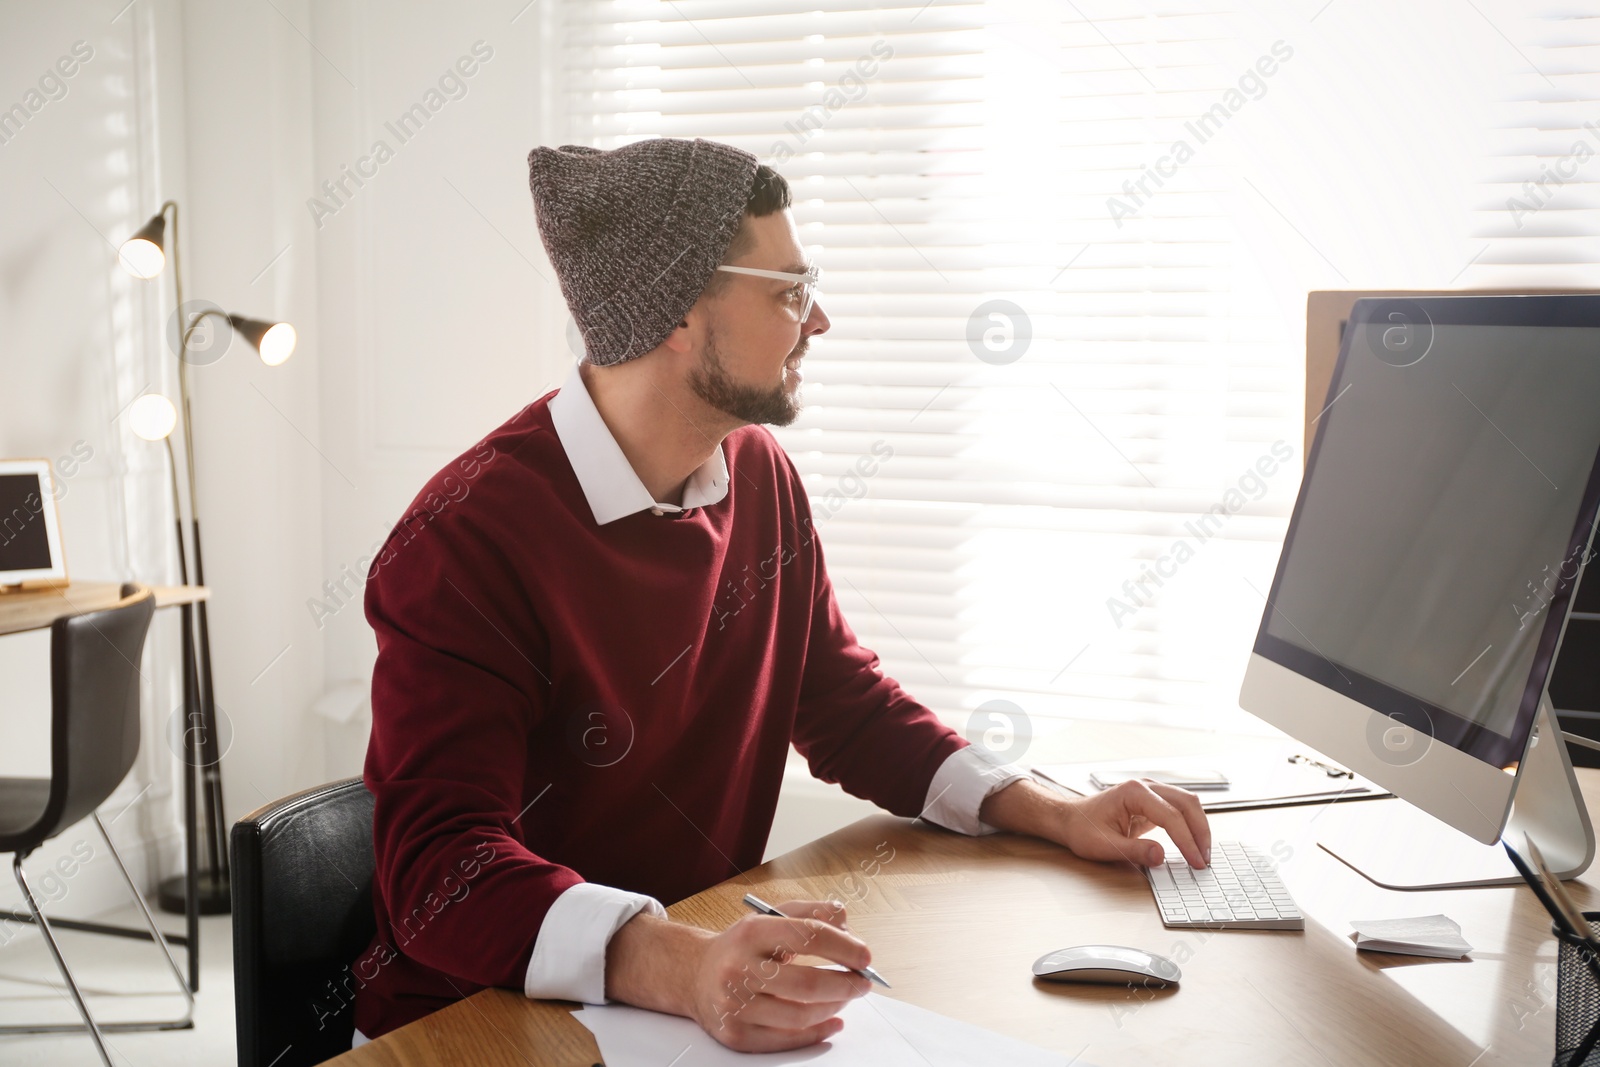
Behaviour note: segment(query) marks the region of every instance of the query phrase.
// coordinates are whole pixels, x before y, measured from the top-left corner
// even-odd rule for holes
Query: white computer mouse
[[[1040,979],[1054,981],[1123,984],[1159,988],[1178,983],[1182,975],[1176,964],[1166,957],[1127,947],[1104,945],[1086,945],[1062,949],[1042,956],[1033,963],[1033,974]]]

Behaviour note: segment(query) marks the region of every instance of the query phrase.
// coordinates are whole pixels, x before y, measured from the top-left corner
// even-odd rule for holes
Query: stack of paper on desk
[[[1458,959],[1470,954],[1473,947],[1462,938],[1459,924],[1441,914],[1420,917],[1380,920],[1355,921],[1351,924],[1356,932],[1356,947],[1362,950],[1407,954],[1441,958]]]
[[[850,1003],[839,1013],[845,1028],[829,1041],[789,1052],[757,1054],[734,1052],[717,1042],[691,1020],[619,1004],[584,1007],[573,1016],[593,1033],[607,1067],[762,1067],[818,1062],[840,1066],[860,1064],[875,1067],[968,1067],[991,1064],[1018,1067],[1088,1067],[1081,1062],[884,996],[869,994]]]
[[[1290,744],[1257,756],[1212,756],[1132,759],[1078,763],[1035,765],[1031,770],[1069,791],[1088,796],[1100,791],[1089,779],[1093,772],[1123,770],[1188,772],[1210,770],[1221,771],[1230,780],[1227,788],[1197,792],[1205,811],[1214,811],[1384,797],[1392,794],[1362,776],[1330,777],[1323,767],[1290,761],[1290,756],[1310,751]]]

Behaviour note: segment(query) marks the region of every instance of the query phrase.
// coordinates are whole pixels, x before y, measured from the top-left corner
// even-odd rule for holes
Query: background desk
[[[1211,820],[1217,838],[1240,838],[1289,856],[1282,873],[1307,917],[1306,931],[1179,931],[1162,927],[1143,876],[1132,865],[1088,863],[1039,840],[1012,835],[970,838],[888,815],[870,817],[668,908],[672,918],[719,930],[747,913],[740,896],[750,890],[769,900],[839,896],[850,903],[850,925],[874,950],[874,963],[895,986],[887,994],[1103,1067],[1154,1063],[1316,1065],[1393,1064],[1457,1066],[1549,1064],[1554,1052],[1555,946],[1544,911],[1524,886],[1402,894],[1377,888],[1315,845],[1315,827],[1339,808],[1297,807],[1217,814]],[[590,1033],[568,1015],[573,1005],[531,1001],[512,991],[491,988],[329,1062],[345,1067],[472,1063],[493,1067],[575,1067],[600,1061]],[[1036,983],[1028,970],[1034,959],[1050,950],[1082,943],[1128,944],[1173,956],[1184,972],[1182,985],[1165,992]],[[1436,913],[1456,919],[1476,953],[1466,962],[1356,952],[1348,936],[1350,920]],[[1172,732],[1119,727],[1117,753],[1173,751]],[[1600,817],[1600,770],[1578,770],[1593,818]],[[1187,752],[1214,746],[1238,750],[1238,739],[1194,735]],[[1581,904],[1595,908],[1600,894],[1581,881],[1570,883]],[[1083,744],[1079,759],[1110,755],[1100,744]],[[1152,744],[1133,748],[1126,742],[1147,735]],[[1361,807],[1400,803],[1373,799]]]
[[[39,590],[29,590],[0,593],[0,635],[49,627],[57,618],[106,608],[120,600],[120,583],[75,581],[65,587]],[[204,586],[152,586],[157,608],[190,605],[209,598],[209,589]]]

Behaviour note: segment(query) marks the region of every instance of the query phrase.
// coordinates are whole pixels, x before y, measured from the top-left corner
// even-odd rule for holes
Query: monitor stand
[[[1518,884],[1522,882],[1499,845],[1482,844],[1408,803],[1380,801],[1334,805],[1318,819],[1320,846],[1377,885],[1390,889],[1418,890]],[[1511,814],[1501,836],[1521,851],[1524,834],[1531,835],[1553,871],[1566,880],[1587,870],[1595,854],[1595,836],[1562,735],[1547,696],[1542,695],[1528,752],[1519,770]]]

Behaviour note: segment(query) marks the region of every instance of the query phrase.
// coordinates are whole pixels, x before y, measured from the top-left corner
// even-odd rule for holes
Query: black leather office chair
[[[101,1033],[191,1028],[194,996],[95,810],[119,787],[133,765],[140,743],[139,663],[155,605],[153,591],[136,583],[124,583],[115,606],[56,619],[51,628],[52,757],[50,778],[0,778],[0,853],[14,852],[13,870],[34,921],[42,933],[84,1022],[80,1024],[17,1024],[0,1027],[0,1033],[88,1032],[106,1066],[112,1065]],[[87,817],[93,821],[146,921],[152,939],[161,948],[187,1004],[183,1017],[174,1020],[95,1024],[24,873],[23,862],[31,852]]]
[[[374,799],[359,776],[315,787],[268,804],[237,821],[231,833],[237,1046],[240,1067],[299,1067],[318,1063],[349,1050],[353,1034],[353,996],[360,980],[351,966],[376,932],[371,889],[375,863],[372,832]]]

